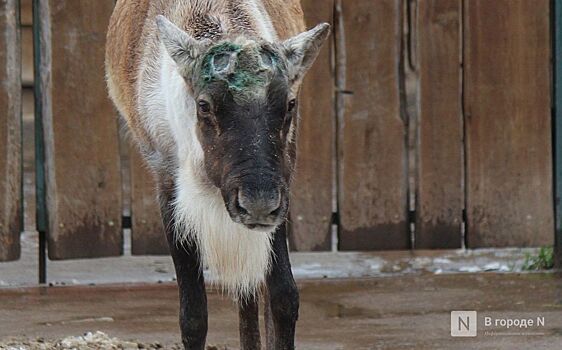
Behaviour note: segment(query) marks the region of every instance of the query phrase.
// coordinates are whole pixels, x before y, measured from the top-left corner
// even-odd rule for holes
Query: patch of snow
[[[463,272],[474,273],[482,271],[482,270],[480,267],[476,266],[463,266],[458,269],[460,271],[458,272]]]
[[[501,266],[499,262],[492,262],[490,263],[489,263],[484,266],[484,270],[487,271],[494,271],[499,270]]]
[[[501,265],[499,269],[500,272],[508,272],[512,270],[511,268],[510,268],[506,265]]]

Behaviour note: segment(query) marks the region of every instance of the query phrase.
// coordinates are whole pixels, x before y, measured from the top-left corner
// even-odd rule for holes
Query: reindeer
[[[125,120],[145,160],[155,177],[162,218],[179,285],[181,335],[185,349],[204,349],[207,331],[207,304],[203,270],[206,266],[222,287],[239,305],[242,349],[260,349],[257,309],[258,292],[265,285],[273,327],[273,349],[294,349],[295,324],[298,316],[299,294],[292,275],[286,240],[286,220],[289,204],[289,189],[295,162],[295,137],[298,124],[298,92],[305,73],[313,63],[323,42],[329,34],[329,25],[325,23],[305,32],[302,10],[297,0],[118,0],[109,25],[106,53],[106,71],[109,93],[120,114]]]

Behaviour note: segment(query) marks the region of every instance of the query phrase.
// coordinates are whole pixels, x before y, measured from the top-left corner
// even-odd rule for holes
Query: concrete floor
[[[326,349],[560,349],[562,345],[562,276],[554,274],[503,274],[493,273],[436,275],[422,272],[422,274],[358,279],[329,279],[300,281],[301,307],[297,331],[298,348],[307,350]],[[157,342],[170,349],[179,339],[177,315],[177,290],[174,284],[164,283],[155,285],[140,285],[84,286],[37,288],[12,288],[0,289],[0,338],[19,336],[29,340],[41,337],[49,339],[81,334],[88,331],[102,331],[113,337],[150,343]],[[208,343],[231,349],[238,349],[237,311],[231,301],[210,290],[209,295],[209,328]],[[478,310],[478,336],[474,338],[455,338],[450,336],[450,314],[452,310]],[[484,327],[484,316],[496,319],[516,319],[544,317],[545,327],[518,328]]]

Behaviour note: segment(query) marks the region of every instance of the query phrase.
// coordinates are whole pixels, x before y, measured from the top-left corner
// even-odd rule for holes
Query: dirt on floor
[[[62,339],[54,340],[47,340],[41,337],[34,339],[27,339],[23,337],[17,337],[5,339],[0,345],[0,349],[15,350],[45,350],[49,349],[64,350],[79,350],[100,349],[123,350],[145,349],[150,350],[162,349],[164,347],[158,342],[149,344],[133,341],[124,341],[117,338],[113,338],[102,332],[97,331],[95,332],[88,332],[80,336],[69,336]],[[175,350],[182,348],[178,345],[170,347]]]
[[[562,345],[562,276],[555,274],[511,274],[482,273],[444,275],[424,274],[362,279],[312,280],[299,282],[301,301],[300,316],[297,328],[297,348],[307,350],[330,349],[560,349]],[[0,289],[0,349],[177,349],[179,340],[177,288],[172,284],[134,285]],[[209,291],[209,326],[208,343],[219,349],[239,349],[237,307],[227,298]],[[476,337],[451,337],[451,312],[455,310],[477,310],[478,333]],[[72,341],[81,346],[72,347]]]

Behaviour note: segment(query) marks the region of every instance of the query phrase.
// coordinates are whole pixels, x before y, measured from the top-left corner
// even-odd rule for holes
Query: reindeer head
[[[274,43],[238,37],[213,43],[207,40],[197,40],[160,15],[157,19],[160,39],[185,81],[188,92],[196,104],[197,115],[196,132],[204,154],[204,166],[207,177],[220,190],[228,212],[233,221],[255,230],[271,231],[285,219],[288,209],[288,192],[291,175],[294,168],[294,146],[298,101],[297,94],[303,77],[314,61],[322,44],[329,34],[329,24],[321,24],[284,42]]]

